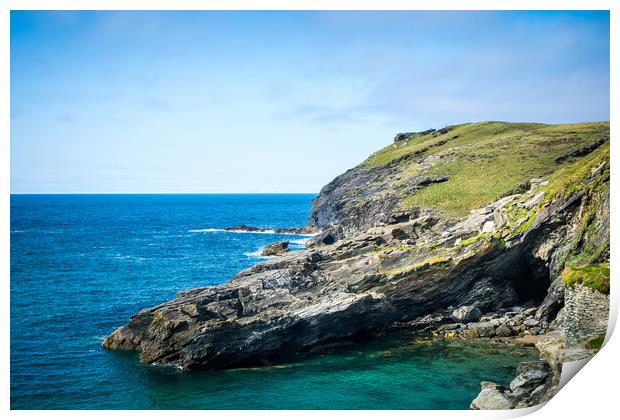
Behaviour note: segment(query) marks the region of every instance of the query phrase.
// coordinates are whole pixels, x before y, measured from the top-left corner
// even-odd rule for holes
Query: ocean
[[[480,340],[473,342],[416,339],[402,335],[388,337],[364,345],[277,366],[233,370],[183,373],[174,368],[142,365],[134,352],[110,352],[101,347],[102,339],[140,310],[170,300],[181,290],[224,283],[237,272],[263,260],[258,251],[273,241],[290,240],[292,249],[302,249],[304,236],[263,233],[225,232],[222,228],[242,224],[260,227],[303,227],[309,218],[312,194],[218,194],[210,195],[11,195],[10,357],[11,409],[466,409],[478,392],[481,379],[505,383],[513,379],[518,362],[538,358],[535,349]]]

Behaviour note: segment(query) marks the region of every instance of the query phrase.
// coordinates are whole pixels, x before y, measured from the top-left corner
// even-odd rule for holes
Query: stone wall
[[[580,284],[578,284],[573,287],[567,287],[565,291],[565,320],[566,342],[567,347],[572,347],[581,344],[589,339],[603,335],[606,333],[609,314],[609,296],[598,291]]]

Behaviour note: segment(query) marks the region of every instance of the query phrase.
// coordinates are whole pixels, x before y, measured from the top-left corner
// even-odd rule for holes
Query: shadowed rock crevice
[[[544,299],[551,283],[549,270],[544,261],[538,258],[533,258],[521,255],[517,259],[510,273],[511,283],[518,297],[518,303],[522,305],[539,305]]]

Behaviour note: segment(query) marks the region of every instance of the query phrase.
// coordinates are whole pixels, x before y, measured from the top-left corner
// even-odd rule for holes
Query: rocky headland
[[[523,407],[547,401],[557,389],[562,361],[592,355],[601,345],[607,320],[605,310],[609,287],[609,122],[557,125],[487,122],[398,134],[394,142],[327,184],[314,201],[309,227],[289,233],[315,234],[301,251],[287,252],[242,271],[222,285],[179,292],[174,300],[139,312],[102,343],[108,349],[137,350],[143,363],[175,365],[184,370],[217,369],[273,363],[314,353],[326,346],[371,339],[398,329],[433,335],[439,339],[471,339],[521,340],[538,346],[542,360],[520,366],[511,384],[484,383],[471,408],[492,409]],[[230,230],[252,229],[241,225]]]

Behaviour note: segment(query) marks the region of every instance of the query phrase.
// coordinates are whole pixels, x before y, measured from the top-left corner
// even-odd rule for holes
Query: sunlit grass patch
[[[576,268],[570,267],[566,267],[562,273],[563,280],[566,286],[571,287],[577,284],[581,284],[599,291],[605,294],[609,294],[610,288],[610,267],[609,263],[601,263],[599,264],[590,264]]]

